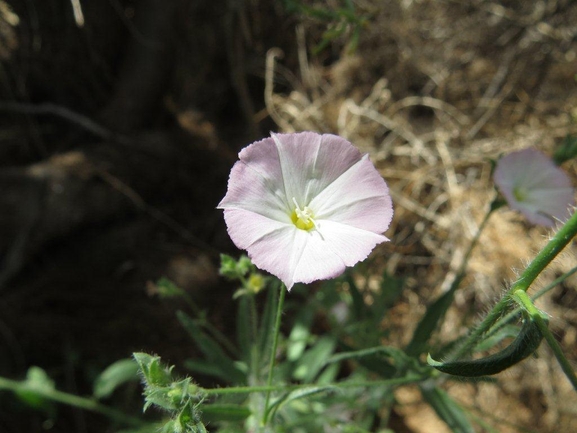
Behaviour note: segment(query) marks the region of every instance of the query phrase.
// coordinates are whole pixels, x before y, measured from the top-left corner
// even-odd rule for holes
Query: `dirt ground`
[[[173,314],[178,307],[146,292],[147,283],[166,274],[206,307],[223,330],[231,323],[230,288],[216,275],[218,252],[234,252],[216,205],[225,192],[227,174],[240,148],[272,130],[287,132],[306,130],[341,134],[369,155],[391,187],[395,210],[388,243],[373,253],[381,268],[408,281],[400,302],[382,324],[391,329],[391,345],[404,345],[428,304],[447,288],[494,195],[490,160],[516,149],[535,147],[549,154],[568,135],[577,135],[577,4],[569,0],[520,1],[448,0],[265,1],[113,0],[102,2],[0,0],[0,184],[4,193],[0,201],[0,376],[21,377],[29,365],[42,365],[64,390],[86,394],[95,373],[115,360],[142,350],[157,353],[174,364],[194,354]],[[537,356],[499,375],[497,383],[446,382],[450,394],[498,432],[574,432],[577,421],[577,398],[548,348],[542,345]],[[437,340],[449,341],[477,322],[547,239],[551,231],[527,224],[521,215],[503,208],[492,216],[469,263],[468,274]],[[550,326],[573,365],[577,367],[577,279],[572,277],[540,299],[538,306],[551,315]],[[420,399],[418,391],[408,387],[397,390],[398,413],[407,432],[443,432],[449,430]],[[0,412],[0,431],[7,433],[48,429],[44,417],[31,412]],[[100,421],[91,415],[63,409],[50,431],[100,432]],[[535,284],[539,288],[576,266],[574,242]],[[329,17],[290,9],[294,3],[333,11]],[[562,166],[577,184],[577,165],[573,160]],[[12,411],[18,410],[7,394],[0,394],[0,403]],[[341,11],[353,4],[356,20]]]

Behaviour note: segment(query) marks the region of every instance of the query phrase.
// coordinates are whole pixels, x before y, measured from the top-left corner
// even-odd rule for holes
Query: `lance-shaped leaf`
[[[483,358],[466,361],[455,361],[443,363],[435,360],[429,355],[427,360],[428,364],[440,371],[453,375],[471,377],[476,377],[496,374],[520,362],[536,351],[542,339],[542,335],[535,321],[527,316],[518,335],[509,346],[495,354]]]

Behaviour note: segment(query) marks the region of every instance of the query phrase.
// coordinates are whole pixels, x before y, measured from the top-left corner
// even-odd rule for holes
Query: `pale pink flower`
[[[556,221],[565,221],[569,215],[569,208],[574,205],[574,192],[571,181],[567,175],[559,168],[544,154],[533,148],[529,148],[511,153],[498,160],[494,175],[495,183],[511,208],[520,211],[531,223],[550,227],[554,226]]]
[[[351,143],[335,135],[302,132],[291,134],[276,134],[248,146],[239,153],[239,160],[233,167],[229,178],[227,194],[217,207],[223,209],[229,235],[238,248],[247,250],[249,256],[256,266],[278,277],[290,289],[297,282],[307,283],[340,275],[345,268],[365,259],[376,245],[389,240],[381,234],[387,229],[393,216],[392,203],[386,183],[369,160],[367,155],[362,155]]]

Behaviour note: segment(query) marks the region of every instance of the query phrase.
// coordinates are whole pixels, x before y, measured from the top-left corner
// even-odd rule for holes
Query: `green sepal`
[[[172,367],[167,367],[163,366],[159,356],[154,356],[140,352],[135,352],[133,356],[147,384],[153,386],[164,387],[169,385],[172,381]]]

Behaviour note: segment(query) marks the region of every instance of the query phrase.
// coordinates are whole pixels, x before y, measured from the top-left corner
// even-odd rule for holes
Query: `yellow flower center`
[[[528,193],[526,189],[522,187],[514,187],[513,190],[513,194],[515,198],[518,202],[522,202],[526,200]]]
[[[306,206],[302,209],[299,206],[294,197],[293,198],[293,203],[295,204],[295,208],[291,215],[291,220],[296,227],[302,230],[310,231],[312,229],[317,227],[314,219],[314,215],[311,209]]]

